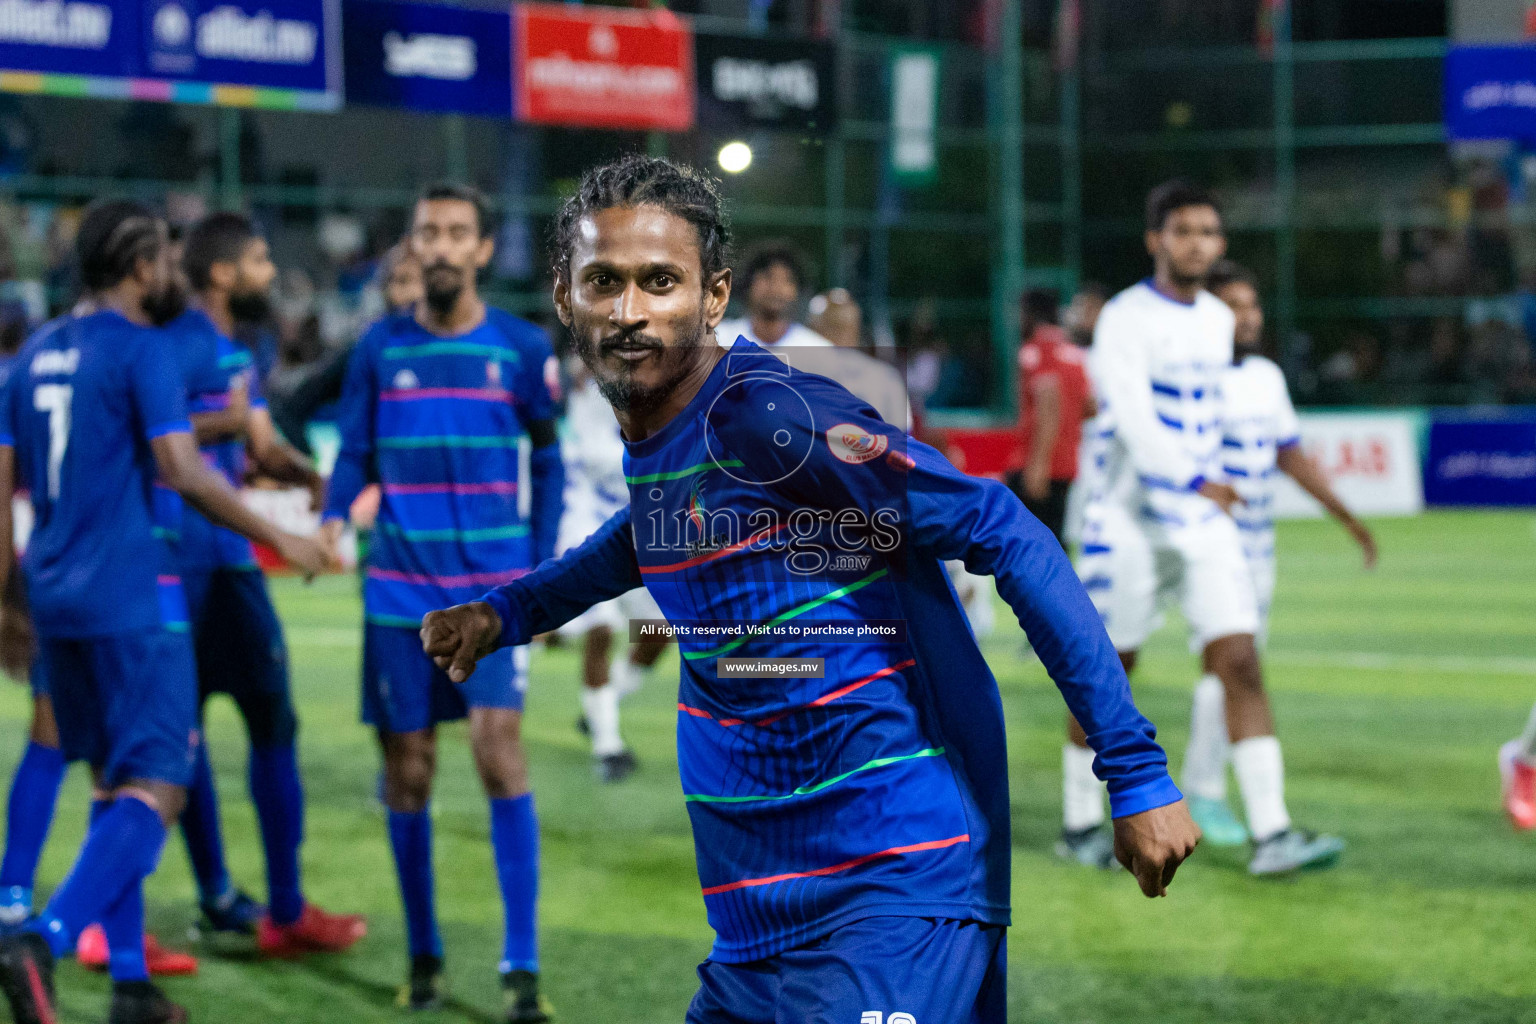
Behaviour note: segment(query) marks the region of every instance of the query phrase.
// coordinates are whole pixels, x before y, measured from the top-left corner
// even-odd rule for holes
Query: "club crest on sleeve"
[[[826,434],[828,447],[834,457],[848,464],[860,464],[877,458],[885,452],[890,441],[887,436],[873,433],[851,423],[841,423],[828,428]]]

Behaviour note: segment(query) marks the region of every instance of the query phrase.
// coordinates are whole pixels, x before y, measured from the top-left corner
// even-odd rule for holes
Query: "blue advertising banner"
[[[341,101],[340,0],[0,0],[0,91],[304,109],[336,109]]]
[[[343,0],[346,101],[437,112],[451,112],[509,118],[512,114],[511,31],[510,10],[488,10],[390,0]]]
[[[1493,138],[1536,139],[1536,46],[1456,46],[1447,53],[1444,66],[1444,113],[1447,132],[1453,139],[1478,139]]]
[[[1425,477],[1425,502],[1438,505],[1501,505],[1536,506],[1536,410],[1516,412],[1499,418],[1435,418],[1430,425]]]

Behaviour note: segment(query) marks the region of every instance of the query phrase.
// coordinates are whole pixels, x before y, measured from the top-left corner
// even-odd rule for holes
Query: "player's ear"
[[[725,268],[716,273],[705,285],[705,319],[707,327],[712,330],[723,320],[729,301],[731,291],[732,275],[730,268]]]
[[[216,261],[209,265],[208,275],[210,284],[221,291],[232,291],[238,275],[238,267],[234,262]]]
[[[483,269],[488,265],[494,253],[494,239],[489,235],[485,235],[480,240],[476,252],[476,269]]]
[[[1145,231],[1144,241],[1145,247],[1149,255],[1155,258],[1159,253],[1158,238],[1159,232],[1151,230]]]
[[[569,327],[572,322],[570,307],[570,292],[568,278],[564,275],[557,272],[554,278],[552,297],[557,316],[563,325]]]

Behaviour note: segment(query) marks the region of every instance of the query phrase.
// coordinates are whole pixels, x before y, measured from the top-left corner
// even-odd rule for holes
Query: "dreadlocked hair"
[[[153,257],[165,240],[164,230],[158,217],[148,206],[132,200],[105,200],[91,204],[84,213],[77,233],[75,246],[82,286],[89,291],[99,291],[111,287],[130,275],[139,259]]]
[[[575,194],[566,199],[554,221],[551,245],[554,274],[563,281],[568,278],[576,227],[583,218],[605,209],[653,205],[692,223],[698,234],[701,265],[706,282],[727,266],[731,233],[718,181],[713,176],[691,166],[649,156],[630,155],[586,171]]]

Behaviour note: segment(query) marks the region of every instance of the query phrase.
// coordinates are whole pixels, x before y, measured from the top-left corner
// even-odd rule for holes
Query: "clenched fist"
[[[501,620],[492,607],[484,602],[471,602],[428,613],[423,620],[420,635],[424,650],[455,684],[464,683],[473,672],[478,660],[493,652],[502,628]]]
[[[1145,895],[1150,898],[1164,896],[1180,864],[1192,854],[1201,837],[1200,830],[1190,816],[1185,801],[1181,800],[1174,803],[1114,820],[1114,852],[1119,862],[1135,876]]]

